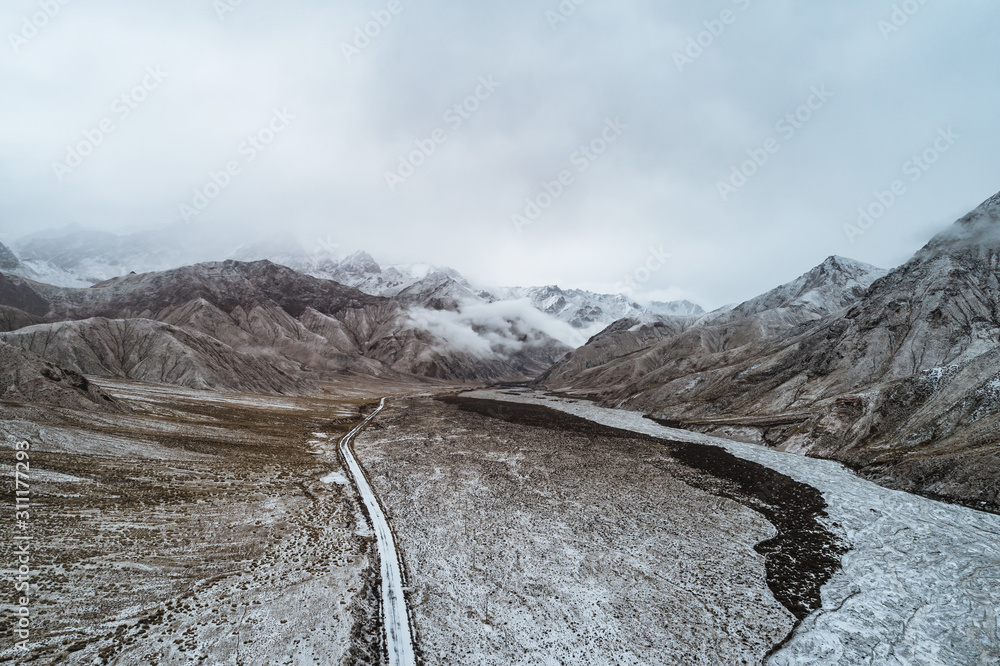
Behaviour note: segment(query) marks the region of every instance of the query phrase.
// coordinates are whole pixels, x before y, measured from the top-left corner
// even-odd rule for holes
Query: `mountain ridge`
[[[826,305],[786,321],[788,300],[764,298],[777,309],[737,308],[676,333],[632,348],[622,345],[620,356],[609,352],[610,341],[599,338],[564,358],[538,381],[548,389],[578,395],[585,394],[603,404],[630,408],[705,432],[746,439],[800,453],[836,459],[887,485],[982,506],[1000,506],[1000,411],[994,398],[1000,379],[1000,198],[997,194],[932,239],[906,263],[884,275],[832,258],[823,263],[838,264],[839,277],[826,275],[827,303],[845,307],[817,318]],[[808,276],[824,265],[783,286],[788,293],[810,294]],[[606,335],[623,335],[620,327]]]
[[[303,274],[265,260],[251,263],[228,260],[160,272],[120,276],[85,289],[57,287],[0,274],[0,302],[12,320],[44,328],[32,332],[62,339],[62,344],[45,351],[26,345],[50,359],[66,359],[73,348],[82,346],[79,339],[59,332],[63,321],[101,320],[97,326],[104,334],[125,322],[154,321],[174,327],[170,330],[144,323],[146,339],[154,336],[158,342],[148,344],[162,357],[164,346],[178,349],[177,353],[202,364],[200,370],[190,370],[184,377],[215,378],[206,381],[185,379],[187,386],[280,392],[309,389],[317,381],[342,373],[402,378],[481,382],[524,379],[535,375],[569,349],[528,324],[502,320],[481,334],[497,344],[478,351],[454,347],[434,332],[418,326],[404,301],[368,295],[354,288]],[[208,362],[221,356],[230,357],[228,364],[246,369],[243,379],[219,371],[220,364]],[[84,372],[110,371],[123,377],[114,364],[90,363]],[[240,362],[240,353],[269,361],[271,373],[249,362]],[[226,346],[224,351],[204,341],[189,337],[200,333]],[[21,340],[16,331],[6,334],[11,341]],[[106,349],[95,355],[108,359]],[[288,378],[298,378],[301,388]]]

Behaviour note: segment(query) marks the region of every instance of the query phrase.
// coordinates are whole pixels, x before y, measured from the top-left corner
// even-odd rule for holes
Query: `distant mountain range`
[[[47,284],[66,287],[86,287],[134,272],[138,274],[166,271],[190,265],[228,259],[246,262],[267,260],[316,278],[335,281],[370,295],[396,299],[408,306],[440,311],[511,301],[523,301],[554,320],[547,326],[550,334],[573,348],[615,321],[628,316],[683,315],[703,312],[699,306],[686,301],[641,305],[622,295],[599,294],[580,290],[563,290],[555,286],[524,288],[487,288],[474,286],[454,269],[423,264],[380,266],[372,256],[362,251],[344,257],[328,242],[310,252],[289,237],[267,238],[233,248],[230,241],[194,227],[170,228],[123,235],[92,231],[73,226],[59,230],[36,233],[17,240],[9,249],[0,244],[0,270]]]
[[[0,335],[0,342],[18,347],[71,371],[204,388],[286,393],[315,391],[319,382],[347,373],[381,377],[483,382],[536,376],[570,349],[527,321],[513,316],[482,323],[478,330],[441,331],[421,324],[420,315],[401,301],[370,295],[338,283],[308,276],[267,261],[205,263],[164,272],[121,276],[86,289],[49,286],[16,276],[0,275],[0,321],[10,322],[10,330]],[[457,343],[448,334],[468,336]]]

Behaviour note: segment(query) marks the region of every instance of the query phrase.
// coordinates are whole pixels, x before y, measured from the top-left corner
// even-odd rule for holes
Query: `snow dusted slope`
[[[743,317],[748,317],[769,311],[774,312],[790,311],[802,313],[801,322],[809,318],[818,319],[841,310],[860,299],[874,282],[886,275],[888,271],[862,262],[837,256],[831,256],[822,263],[793,281],[747,301],[724,313],[723,318],[731,321]]]
[[[680,301],[667,303],[655,302],[646,308],[622,294],[602,294],[581,290],[565,290],[555,286],[525,288],[516,287],[496,290],[495,297],[505,299],[529,299],[536,308],[586,332],[588,336],[596,334],[614,322],[623,319],[656,316],[691,316],[704,314],[701,307],[687,301]]]
[[[720,446],[738,457],[757,462],[822,491],[830,519],[842,531],[851,548],[842,561],[842,569],[822,588],[822,609],[805,618],[784,646],[765,662],[772,666],[869,664],[873,666],[915,664],[945,666],[1000,663],[1000,639],[997,632],[1000,603],[1000,517],[883,488],[860,478],[836,462],[792,455],[757,446],[659,426],[639,413],[598,407],[590,403],[525,392],[476,391],[465,395],[548,406],[607,425],[668,439]]]
[[[2,244],[0,244],[0,271],[11,272],[17,271],[20,267],[20,262],[17,257],[9,248]]]
[[[693,374],[731,365],[742,348],[754,359],[760,352],[758,347],[790,338],[859,299],[873,282],[885,275],[885,271],[863,263],[831,256],[820,265],[795,280],[736,306],[728,306],[706,314],[687,317],[631,317],[617,322],[566,357],[543,376],[542,381],[550,388],[584,390],[616,400],[648,390],[663,390],[649,399],[659,404],[684,401]],[[669,393],[671,400],[660,393]]]

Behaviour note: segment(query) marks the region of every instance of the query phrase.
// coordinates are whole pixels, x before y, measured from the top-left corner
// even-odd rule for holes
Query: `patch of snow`
[[[320,479],[321,482],[328,484],[347,485],[349,482],[348,478],[341,472],[333,472]]]

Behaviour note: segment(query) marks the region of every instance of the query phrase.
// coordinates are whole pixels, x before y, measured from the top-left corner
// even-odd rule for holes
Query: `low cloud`
[[[576,329],[564,322],[535,308],[529,298],[491,303],[465,302],[457,311],[414,308],[409,313],[413,325],[429,331],[453,348],[485,358],[518,352],[528,346],[545,344],[554,339],[574,348],[581,346],[588,338],[587,332]]]

